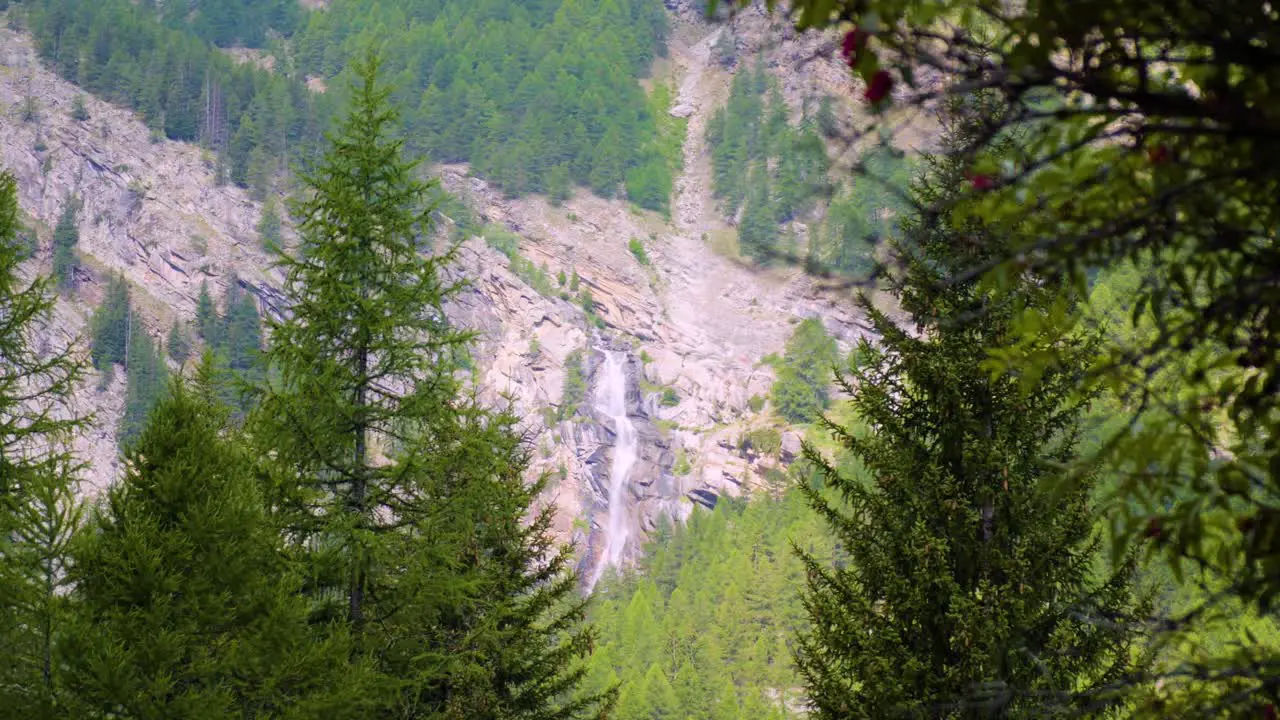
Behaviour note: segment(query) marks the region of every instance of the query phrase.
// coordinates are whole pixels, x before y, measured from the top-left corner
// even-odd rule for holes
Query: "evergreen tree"
[[[298,593],[299,578],[280,552],[280,538],[267,513],[245,445],[225,426],[226,412],[212,399],[211,366],[207,360],[198,385],[173,384],[128,452],[125,476],[109,490],[105,504],[74,541],[70,573],[75,630],[67,635],[64,655],[73,687],[72,717],[188,718],[265,717],[368,717],[360,683],[370,674],[348,664],[349,642],[342,627],[308,628],[308,601]]]
[[[870,482],[841,471],[810,445],[805,454],[844,503],[811,484],[800,485],[813,507],[827,520],[849,558],[833,567],[805,556],[809,577],[805,601],[813,629],[801,637],[797,660],[817,717],[1046,717],[1075,711],[1072,699],[1083,693],[1095,713],[1109,698],[1094,693],[1134,667],[1135,610],[1130,568],[1107,578],[1095,578],[1098,561],[1088,481],[1059,494],[1044,484],[1074,452],[1081,404],[1074,394],[1074,375],[1096,350],[1091,340],[1059,335],[1039,339],[1041,350],[1062,353],[1074,362],[1038,377],[992,376],[986,352],[1010,334],[1018,310],[1046,313],[1063,298],[1060,291],[1028,278],[1005,296],[955,274],[1000,252],[1001,238],[972,220],[961,220],[946,213],[910,218],[897,248],[903,273],[893,291],[915,326],[914,332],[897,324],[865,298],[861,300],[882,345],[862,344],[863,361],[844,384],[867,433],[829,424],[832,434],[869,470]],[[921,207],[951,207],[945,200],[965,186],[959,153],[935,158],[913,191]],[[961,149],[970,133],[962,110],[953,112],[946,148]]]
[[[74,287],[75,280],[74,273],[78,263],[75,250],[79,240],[77,221],[79,201],[73,197],[67,201],[55,227],[53,239],[52,275],[59,289],[70,289]]]
[[[800,323],[787,343],[784,355],[777,367],[777,379],[770,391],[776,411],[789,421],[796,423],[809,422],[829,406],[830,374],[838,358],[838,349],[834,339],[828,335],[820,319],[810,317]]]
[[[264,205],[257,229],[262,247],[269,251],[280,246],[283,239],[282,232],[282,221],[273,198],[268,200]]]
[[[73,481],[76,467],[66,446],[71,432],[83,424],[67,403],[82,374],[82,367],[66,347],[40,351],[31,340],[49,319],[55,302],[48,278],[38,278],[24,285],[18,267],[25,253],[19,245],[16,188],[13,176],[3,172],[0,176],[0,309],[0,436],[0,655],[0,718],[51,718],[61,698],[61,671],[53,657],[55,637],[62,631],[62,560],[65,542],[76,522]]]
[[[94,367],[101,371],[108,371],[113,364],[121,364],[125,362],[128,335],[130,331],[130,310],[129,289],[127,281],[120,274],[113,274],[109,279],[104,298],[91,320],[91,357]]]
[[[82,122],[88,120],[90,116],[85,104],[84,97],[82,94],[77,94],[73,100],[72,107],[70,115],[74,120]]]
[[[180,365],[186,362],[191,352],[191,341],[185,326],[175,319],[170,329],[166,343],[167,350],[170,358]]]
[[[332,147],[304,180],[313,192],[295,205],[302,248],[297,256],[281,255],[292,312],[273,323],[267,358],[273,376],[251,421],[256,439],[271,456],[271,499],[311,580],[305,590],[315,605],[315,618],[334,618],[351,628],[362,657],[369,657],[386,680],[381,706],[414,717],[473,718],[575,717],[597,713],[608,700],[577,691],[591,638],[578,622],[582,605],[570,599],[576,581],[546,533],[549,516],[524,525],[533,499],[521,481],[528,457],[510,419],[491,415],[461,395],[453,370],[469,336],[448,327],[441,305],[454,289],[440,279],[440,267],[451,258],[420,256],[417,242],[429,229],[431,185],[414,180],[415,163],[402,159],[402,142],[392,136],[396,115],[389,103],[390,91],[377,83],[379,60],[372,54],[356,66],[351,109],[330,139]]]
[[[152,409],[164,393],[168,382],[168,370],[161,351],[142,321],[129,321],[129,338],[126,356],[124,360],[127,380],[124,411],[117,437],[122,444],[126,444],[140,433]]]
[[[196,328],[198,336],[210,347],[218,347],[221,343],[221,323],[212,297],[209,292],[207,280],[202,282],[196,305]]]

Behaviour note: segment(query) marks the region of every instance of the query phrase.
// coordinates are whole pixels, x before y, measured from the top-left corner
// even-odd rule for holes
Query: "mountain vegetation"
[[[718,459],[679,445],[679,415],[701,395],[643,379],[636,383],[657,442],[634,455],[682,493],[690,476],[750,466],[743,497],[705,495],[652,526],[637,565],[611,570],[584,596],[577,549],[557,542],[548,474],[536,475],[527,419],[480,401],[471,335],[444,310],[470,290],[454,270],[460,241],[481,237],[512,273],[592,336],[622,347],[607,284],[569,262],[553,273],[517,234],[473,211],[467,189],[446,193],[419,162],[464,163],[510,197],[541,192],[555,209],[585,187],[650,223],[668,215],[688,129],[661,60],[671,27],[658,0],[335,0],[316,10],[286,0],[150,1],[0,0],[10,24],[30,28],[41,61],[85,91],[135,110],[161,139],[198,142],[217,181],[246,187],[263,212],[240,225],[274,257],[286,280],[265,319],[254,287],[229,274],[222,298],[201,285],[193,325],[152,309],[122,275],[105,273],[78,249],[82,198],[42,187],[42,221],[20,224],[16,179],[0,177],[0,718],[421,718],[429,720],[1276,717],[1280,698],[1280,436],[1274,73],[1280,14],[1268,4],[935,0],[791,0],[784,10],[799,29],[829,31],[833,56],[861,81],[861,110],[838,116],[829,97],[787,106],[781,84],[722,31],[709,60],[734,72],[726,103],[705,126],[713,193],[753,272],[809,284],[801,270],[869,287],[856,303],[872,335],[847,355],[809,304],[771,366],[774,384],[747,402],[754,415],[718,438]],[[84,507],[76,436],[91,427],[77,400],[91,391],[121,402],[119,480]],[[679,291],[670,238],[621,232],[604,247],[665,292]],[[542,420],[588,425],[593,361],[583,346],[566,349],[560,393]],[[920,109],[939,121],[942,136],[916,159],[893,150],[892,127]],[[50,117],[41,96],[12,97],[10,118],[25,133]],[[60,326],[99,287],[82,355]],[[852,125],[861,152],[851,173],[835,167],[826,145]],[[76,91],[63,127],[106,134]],[[547,362],[545,331],[522,357]],[[545,444],[540,455],[567,475],[565,456]]]
[[[834,543],[796,490],[777,496],[744,500],[722,499],[712,512],[695,512],[681,528],[660,527],[634,573],[605,578],[596,588],[591,616],[604,639],[591,660],[590,681],[602,687],[621,682],[617,719],[686,718],[696,720],[799,718],[804,701],[793,660],[794,638],[809,624],[795,587],[803,582],[804,567],[793,551],[793,543],[818,558],[834,558]]]
[[[775,80],[770,79],[763,66],[735,74],[727,104],[708,123],[706,132],[712,155],[714,190],[729,216],[740,214],[739,245],[748,257],[763,262],[779,255],[795,255],[795,248],[781,233],[779,225],[794,218],[827,189],[828,161],[825,148],[812,117],[805,115],[797,127],[790,122],[789,111]]]
[[[202,2],[181,7],[118,0],[87,4],[72,0],[30,0],[30,25],[42,58],[61,75],[103,98],[137,109],[157,132],[171,139],[197,142],[214,152],[219,175],[265,198],[291,161],[310,162],[323,144],[321,134],[350,100],[344,91],[360,49],[377,44],[396,93],[411,150],[438,162],[466,162],[514,196],[540,191],[563,198],[571,185],[587,186],[601,196],[624,195],[640,206],[665,212],[679,158],[670,151],[671,119],[664,119],[670,94],[655,96],[661,106],[653,106],[637,82],[664,47],[667,18],[658,0],[616,0],[603,4],[570,0],[530,3],[504,0],[476,3],[339,0],[320,13],[305,14],[292,2]],[[235,62],[216,47],[261,45],[268,32],[288,39],[276,49],[276,72]],[[306,89],[306,77],[325,78],[332,91],[317,94]]]

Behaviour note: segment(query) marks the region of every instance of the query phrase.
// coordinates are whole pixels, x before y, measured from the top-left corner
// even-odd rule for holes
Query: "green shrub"
[[[660,403],[664,407],[672,407],[677,406],[680,402],[680,397],[677,391],[671,387],[665,387],[662,392]]]
[[[672,469],[673,473],[679,476],[687,476],[692,470],[692,465],[684,448],[679,448],[676,452],[676,457]]]
[[[643,244],[639,238],[631,238],[628,243],[628,247],[631,253],[640,264],[647,266],[651,263]]]
[[[571,352],[566,358],[564,367],[565,373],[563,386],[562,399],[559,412],[559,419],[565,419],[575,414],[585,399],[587,390],[587,384],[583,367],[584,353],[582,349]]]
[[[779,430],[771,427],[757,428],[749,431],[741,437],[738,444],[739,450],[745,451],[750,450],[762,456],[776,456],[781,449],[782,438]]]
[[[748,402],[749,408],[754,412],[761,412],[763,409],[766,401],[764,397],[760,395],[752,395]]]

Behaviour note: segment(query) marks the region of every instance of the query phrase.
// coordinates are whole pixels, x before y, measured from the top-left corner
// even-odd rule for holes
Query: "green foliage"
[[[273,199],[269,199],[264,204],[260,218],[256,228],[261,245],[265,249],[270,251],[280,246],[283,241],[282,222],[279,212]]]
[[[39,118],[39,107],[34,96],[30,95],[25,95],[21,103],[19,109],[19,117],[22,122],[27,123],[35,123]]]
[[[166,347],[169,357],[181,366],[191,355],[191,339],[185,325],[175,319],[170,329],[166,342]]]
[[[317,143],[333,102],[327,96],[310,94],[302,84],[281,74],[258,69],[251,63],[239,64],[204,40],[258,44],[270,27],[287,32],[293,25],[284,19],[298,8],[291,0],[228,2],[205,0],[184,4],[138,4],[125,0],[107,0],[87,4],[71,0],[37,0],[27,4],[31,30],[41,59],[62,76],[101,98],[136,109],[152,128],[172,140],[198,141],[214,150],[233,182],[262,196],[288,151],[300,151]]]
[[[161,350],[153,340],[144,323],[136,319],[128,323],[128,348],[124,360],[127,382],[126,386],[124,412],[117,434],[119,444],[127,448],[131,441],[140,434],[151,411],[162,398],[168,385],[168,371]]]
[[[771,390],[771,398],[775,409],[784,418],[793,423],[813,422],[829,403],[829,390],[833,368],[838,359],[838,350],[834,339],[828,336],[820,319],[808,318],[798,324],[787,344],[785,354],[777,363],[777,379]]]
[[[1017,231],[1005,254],[982,267],[995,285],[1007,288],[1031,271],[1058,285],[1084,288],[1096,272],[1128,266],[1143,273],[1124,332],[1084,375],[1081,384],[1115,393],[1131,422],[1116,422],[1095,457],[1082,458],[1082,473],[1103,463],[1119,478],[1111,540],[1119,548],[1153,531],[1157,548],[1177,574],[1185,566],[1205,567],[1238,581],[1220,600],[1238,597],[1268,613],[1280,596],[1280,544],[1258,540],[1280,529],[1275,497],[1280,431],[1276,388],[1280,380],[1280,324],[1258,321],[1280,302],[1272,270],[1280,259],[1276,194],[1280,171],[1267,151],[1278,122],[1239,109],[1271,106],[1277,98],[1271,63],[1251,51],[1280,41],[1272,7],[1251,5],[1223,15],[1194,3],[1176,5],[1153,23],[1149,5],[1139,2],[1109,2],[1104,32],[1074,4],[1059,0],[1021,5],[993,14],[985,1],[801,0],[786,9],[801,27],[823,27],[849,19],[874,18],[874,34],[854,69],[867,81],[878,71],[915,86],[924,75],[917,61],[929,54],[929,83],[959,93],[984,88],[986,130],[968,149],[969,191],[953,199],[954,212]],[[1277,699],[1268,681],[1277,656],[1231,664],[1194,666],[1187,672],[1220,682],[1225,713],[1271,713]],[[1063,308],[1044,317],[1028,316],[993,355],[993,367],[1034,378],[1059,361],[1019,341],[1049,327],[1064,334],[1093,329],[1091,314]],[[998,143],[1013,134],[1019,139],[1016,162],[996,152]],[[936,30],[941,22],[958,22],[963,30],[940,41]],[[938,94],[905,92],[913,105],[936,102]],[[1109,60],[1078,66],[1060,58],[1085,56]]]
[[[763,65],[737,73],[734,78],[728,103],[709,120],[706,132],[712,155],[714,189],[728,215],[735,215],[742,209],[738,240],[743,253],[761,263],[789,250],[780,246],[778,224],[792,219],[809,205],[815,196],[826,188],[826,172],[829,164],[824,145],[807,118],[798,128],[789,124],[787,108],[776,83],[768,79]]]
[[[680,404],[680,397],[675,388],[668,386],[662,389],[660,400],[660,405],[664,407],[674,407]]]
[[[762,395],[752,395],[748,401],[748,405],[752,412],[761,412],[765,406],[766,400]]]
[[[772,457],[777,455],[781,449],[782,440],[781,433],[776,427],[762,427],[750,430],[741,437],[738,444],[739,449],[743,451],[750,451],[756,454]]]
[[[72,107],[70,113],[70,117],[76,121],[83,122],[89,120],[90,116],[85,104],[84,97],[82,94],[77,94],[73,100]]]
[[[313,623],[335,623],[350,630],[356,644],[348,666],[370,665],[377,678],[370,716],[400,715],[409,707],[416,716],[461,720],[474,717],[598,717],[609,709],[612,693],[579,690],[584,660],[593,644],[566,550],[555,550],[549,536],[550,512],[531,509],[543,486],[524,482],[529,455],[512,417],[488,412],[465,394],[455,372],[470,336],[449,326],[442,305],[458,288],[440,277],[452,254],[422,255],[417,242],[430,228],[433,187],[417,179],[416,163],[403,158],[388,89],[378,84],[379,62],[372,52],[353,67],[352,110],[330,137],[332,145],[304,180],[307,189],[294,206],[301,246],[298,256],[280,254],[290,314],[271,321],[270,379],[260,384],[261,399],[248,422],[270,479],[268,502],[289,532],[287,550],[303,570]]]
[[[62,649],[74,695],[68,717],[93,717],[103,706],[124,717],[222,718],[234,715],[293,717],[368,717],[362,684],[369,674],[347,662],[350,643],[341,627],[323,627],[316,638],[308,624],[308,599],[298,592],[303,580],[281,552],[281,537],[267,514],[247,448],[224,424],[225,412],[215,405],[207,365],[201,387],[172,386],[126,454],[125,476],[109,489],[105,505],[76,537],[71,566],[73,618]]]
[[[214,302],[208,288],[207,279],[202,284],[197,298],[196,315],[196,328],[198,336],[210,346],[217,347],[221,342],[221,325]]]
[[[860,302],[881,344],[862,344],[863,362],[843,384],[864,430],[830,424],[832,436],[866,468],[866,474],[844,472],[809,444],[804,457],[820,469],[829,494],[807,484],[800,488],[848,555],[836,565],[806,555],[807,585],[805,600],[813,628],[800,639],[797,661],[817,718],[847,718],[854,707],[861,716],[972,717],[976,711],[1010,717],[1048,717],[1086,708],[1096,713],[1118,704],[1115,680],[1146,669],[1135,641],[1148,608],[1134,598],[1132,565],[1124,565],[1114,574],[1099,573],[1103,558],[1092,534],[1099,519],[1090,506],[1092,477],[1064,491],[1051,485],[1057,471],[1074,457],[1084,400],[1075,394],[1075,377],[1097,349],[1089,337],[1041,336],[1036,346],[1072,358],[1071,366],[1030,379],[988,370],[986,349],[1007,335],[1020,311],[1043,312],[1065,300],[1061,290],[1027,277],[1010,294],[998,296],[976,280],[956,280],[956,271],[1000,252],[1002,240],[982,225],[931,212],[908,220],[896,249],[905,260],[893,291],[911,324],[899,325],[864,297]],[[941,207],[963,176],[962,156],[936,158],[914,191],[921,207]],[[984,242],[959,242],[981,234]],[[989,687],[1007,688],[993,697]]]
[[[640,264],[646,266],[650,265],[650,261],[643,243],[639,238],[631,238],[628,242],[628,249]]]
[[[496,225],[489,225],[484,228],[483,233],[487,244],[500,252],[508,258],[510,267],[513,273],[540,294],[547,297],[554,296],[555,290],[545,269],[540,268],[519,253],[520,236]]]
[[[104,299],[97,309],[90,323],[91,333],[91,359],[94,367],[101,371],[106,371],[112,364],[121,364],[125,362],[128,337],[130,330],[130,312],[129,285],[121,275],[114,274],[109,277]]]
[[[0,172],[0,302],[5,319],[0,325],[0,434],[0,586],[0,642],[5,658],[0,664],[0,718],[55,717],[65,688],[62,666],[52,663],[55,633],[59,631],[64,615],[66,541],[78,522],[76,503],[77,467],[68,449],[73,433],[84,425],[70,400],[82,377],[83,367],[66,346],[36,344],[38,327],[51,320],[56,300],[50,279],[39,277],[31,279],[18,267],[27,254],[19,237],[17,183],[12,175]]]
[[[668,717],[701,720],[766,720],[797,716],[794,708],[803,703],[791,657],[790,639],[808,625],[796,588],[803,582],[803,567],[792,550],[792,543],[822,557],[831,557],[832,545],[821,529],[820,520],[805,508],[802,498],[795,492],[746,502],[721,497],[714,511],[696,510],[684,525],[660,524],[636,570],[620,577],[608,576],[595,588],[596,605],[590,613],[604,640],[592,659],[591,680],[598,683],[623,682],[617,717],[622,720]]]
[[[868,279],[877,268],[876,250],[882,240],[894,234],[900,218],[912,210],[906,191],[909,179],[909,167],[901,152],[882,141],[859,157],[861,165],[851,183],[832,199],[825,218],[814,239],[807,262],[810,268],[852,276],[859,279]]]
[[[385,56],[387,76],[396,80],[396,102],[405,109],[405,133],[413,149],[439,162],[469,162],[475,172],[491,179],[511,196],[543,191],[562,199],[570,185],[589,185],[602,196],[613,196],[625,181],[637,191],[633,201],[655,209],[664,209],[672,175],[659,153],[659,124],[637,79],[646,75],[666,36],[666,13],[658,0],[619,0],[605,4],[555,0],[531,3],[509,0],[482,3],[393,0],[339,0],[313,15],[293,39],[300,72],[325,78],[340,94],[352,72],[347,69],[358,49],[376,45]]]
[[[678,476],[687,476],[692,470],[692,464],[689,458],[689,453],[682,447],[676,450],[675,458],[672,469],[673,473]]]
[[[563,420],[575,415],[586,398],[587,384],[584,366],[584,353],[582,349],[572,351],[566,358],[564,365],[564,377],[561,402],[559,408],[559,419]]]
[[[75,285],[75,271],[79,265],[76,250],[79,239],[77,217],[80,207],[79,198],[71,197],[67,201],[55,227],[53,238],[52,276],[58,288],[64,290],[73,289]]]

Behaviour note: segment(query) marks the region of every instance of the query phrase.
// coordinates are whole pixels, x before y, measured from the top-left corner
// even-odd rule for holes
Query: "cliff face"
[[[483,396],[493,403],[509,403],[526,421],[535,445],[535,471],[551,473],[555,481],[547,499],[559,507],[557,530],[584,549],[584,564],[596,563],[603,537],[616,426],[593,405],[596,378],[605,349],[626,352],[628,414],[639,442],[626,500],[634,526],[626,556],[635,553],[636,540],[664,514],[677,516],[760,483],[762,466],[734,449],[739,435],[767,420],[749,408],[752,395],[766,396],[774,376],[762,358],[781,351],[797,320],[817,314],[846,348],[865,331],[846,294],[829,290],[795,269],[758,270],[714,252],[708,239],[732,227],[710,197],[710,163],[702,140],[708,118],[724,101],[734,67],[712,57],[727,32],[742,59],[762,52],[780,78],[789,101],[817,91],[849,93],[847,75],[830,63],[808,61],[821,39],[792,39],[780,25],[753,9],[728,25],[708,26],[677,2],[670,56],[658,68],[679,90],[673,113],[690,121],[671,219],[580,192],[559,208],[536,196],[510,201],[459,166],[438,168],[445,187],[467,198],[481,217],[521,235],[520,253],[552,277],[576,272],[592,295],[604,328],[591,326],[581,308],[553,293],[541,294],[511,271],[507,258],[476,237],[463,244],[457,269],[471,285],[448,309],[456,321],[478,331],[476,378]],[[262,208],[235,186],[215,186],[211,160],[197,147],[155,139],[132,113],[86,96],[90,119],[76,122],[69,113],[79,90],[40,66],[26,36],[0,29],[0,163],[18,175],[21,207],[44,232],[36,269],[48,270],[48,232],[71,195],[84,203],[79,216],[81,269],[76,287],[59,304],[59,332],[76,335],[100,299],[108,272],[120,272],[133,284],[143,320],[158,338],[174,318],[191,320],[202,281],[219,297],[233,281],[257,295],[266,311],[280,306],[278,277],[254,230]],[[120,412],[123,390],[119,374],[104,388],[92,377],[82,391],[81,406],[99,413],[96,427],[79,440],[94,488],[102,488],[118,474],[112,430]],[[588,395],[579,407],[562,410],[567,359],[581,350]],[[18,107],[29,96],[36,102],[38,120],[24,123]],[[643,265],[627,248],[633,237],[644,243],[650,262]]]

